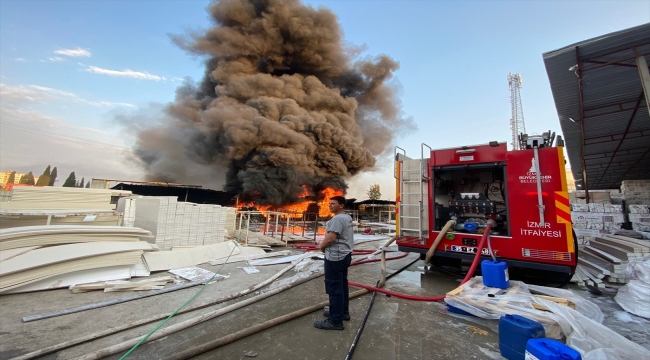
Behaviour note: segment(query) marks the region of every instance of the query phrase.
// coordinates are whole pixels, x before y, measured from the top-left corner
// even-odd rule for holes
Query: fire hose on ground
[[[426,297],[409,295],[386,290],[380,288],[354,282],[349,282],[349,285],[381,293],[403,299],[419,301],[440,301],[444,299],[445,295],[430,297]],[[489,221],[478,245],[476,254],[470,268],[461,283],[462,285],[469,281],[473,275],[479,262],[482,250],[485,246],[487,240],[491,229],[492,223]],[[430,259],[439,243],[453,223],[454,222],[450,220],[441,231],[429,250],[425,259],[427,265],[426,259]],[[384,256],[385,252],[382,252],[382,280],[379,285],[383,285],[385,282],[385,261]]]
[[[326,301],[268,321],[212,341],[186,351],[172,355],[167,359],[183,359],[203,353],[288,321],[321,309],[329,303]],[[381,251],[381,259],[371,259],[363,260],[353,263],[352,266],[365,263],[382,261],[382,278],[376,286],[371,286],[352,282],[348,284],[363,289],[350,294],[350,298],[358,297],[371,291],[375,291],[399,298],[420,301],[441,301],[445,296],[425,297],[408,295],[386,290],[379,288],[385,284],[387,278],[395,275],[413,264],[417,260],[387,277],[385,264],[387,260],[394,260],[405,257],[408,253],[402,255],[386,258],[385,251]],[[271,294],[261,294],[266,296],[256,296],[246,301],[223,308],[211,313],[209,317],[204,315],[164,329],[149,338],[147,342],[163,337],[197,324],[261,300]],[[97,359],[116,354],[129,348],[140,339],[136,338],[95,352],[81,357],[78,359]],[[480,258],[481,251],[485,244],[491,226],[489,223],[479,244],[476,256],[469,271],[462,284],[469,280],[472,276]],[[427,254],[433,253],[446,231],[441,231]],[[369,250],[354,251],[360,255],[376,252]],[[451,221],[444,226],[443,230],[451,228]],[[383,247],[389,246],[396,238],[392,238]],[[321,275],[317,274],[305,280],[310,280]],[[295,284],[291,286],[283,287],[283,291]]]
[[[321,309],[330,303],[326,301],[268,321],[263,323],[237,332],[184,351],[165,358],[165,360],[174,360],[185,359],[202,354],[243,338],[264,330]],[[391,275],[386,276],[386,268],[385,264],[386,260],[392,260],[399,257],[385,258],[385,251],[382,251],[382,278],[375,287],[353,282],[349,282],[350,285],[364,289],[350,294],[351,299],[372,291],[382,293],[403,299],[421,301],[438,301],[443,300],[446,296],[424,297],[408,295],[386,290],[379,288],[384,285],[387,279],[395,275],[413,264],[416,260]],[[466,276],[461,283],[461,285],[467,282],[472,276],[478,264],[482,250],[486,243],[492,224],[489,222],[478,246],[476,255]],[[428,252],[432,254],[447,230],[453,225],[453,221],[449,221],[445,226],[438,237],[434,242]],[[370,310],[369,308],[364,317],[364,321],[356,335],[351,348],[346,359],[350,359],[363,329],[363,326]],[[387,247],[395,241],[394,237],[383,246]],[[362,262],[358,262],[351,265],[352,266],[358,265]],[[366,261],[363,262],[377,261],[376,260]]]

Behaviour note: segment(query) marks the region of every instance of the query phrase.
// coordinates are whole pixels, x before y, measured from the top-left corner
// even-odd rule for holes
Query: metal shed
[[[650,53],[650,23],[608,34],[545,53],[543,56],[562,130],[566,139],[566,148],[577,185],[586,190],[619,188],[622,180],[650,179],[650,113],[648,107],[650,96],[650,76],[647,60]]]

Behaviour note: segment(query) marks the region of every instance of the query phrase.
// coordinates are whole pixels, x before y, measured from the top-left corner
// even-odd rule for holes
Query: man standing
[[[349,307],[348,268],[351,262],[351,254],[354,244],[353,234],[354,234],[352,218],[343,212],[346,200],[343,196],[335,196],[330,199],[329,206],[330,212],[335,215],[327,224],[325,240],[319,244],[319,249],[325,253],[324,267],[325,273],[325,286],[326,292],[329,296],[329,312],[325,311],[324,315],[327,319],[313,323],[316,328],[328,330],[344,330],[343,320],[350,320]]]

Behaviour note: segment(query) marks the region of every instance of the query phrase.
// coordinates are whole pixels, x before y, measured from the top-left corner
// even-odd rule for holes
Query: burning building
[[[133,153],[146,169],[147,180],[197,183],[209,186],[222,185],[224,190],[240,194],[240,201],[253,202],[258,206],[306,206],[311,201],[322,202],[334,194],[345,194],[347,179],[375,165],[375,158],[391,148],[393,135],[412,125],[401,116],[393,88],[386,84],[399,64],[385,55],[372,58],[356,59],[357,49],[344,46],[342,30],[335,15],[329,9],[308,7],[297,0],[223,0],[214,3],[207,9],[215,25],[203,32],[174,37],[174,42],[194,55],[205,57],[205,75],[199,84],[187,82],[177,90],[175,101],[166,107],[167,119],[156,126],[140,129]]]

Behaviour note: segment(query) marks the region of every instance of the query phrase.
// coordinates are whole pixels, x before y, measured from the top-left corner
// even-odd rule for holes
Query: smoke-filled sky
[[[169,178],[183,174],[181,182],[218,184],[229,171],[230,186],[248,189],[275,182],[283,184],[275,195],[285,199],[301,181],[317,186],[324,181],[338,181],[358,172],[349,182],[348,196],[363,199],[371,183],[380,183],[384,199],[394,199],[391,134],[397,133],[393,142],[406,149],[409,155],[419,156],[422,141],[435,148],[509,139],[510,104],[506,76],[513,71],[523,75],[522,99],[527,128],[531,131],[560,130],[541,54],[580,41],[650,21],[650,3],[644,0],[599,1],[595,7],[586,1],[356,1],[312,0],[303,2],[313,8],[294,6],[262,19],[244,5],[212,11],[208,0],[180,1],[28,1],[6,0],[0,3],[0,171],[41,171],[49,164],[58,167],[63,179],[72,170],[80,177],[143,179],[147,173]],[[138,158],[128,157],[135,144],[150,165],[146,172]],[[412,119],[416,131],[407,131],[405,119]],[[165,153],[150,146],[163,143]]]
[[[347,189],[346,180],[375,166],[377,156],[388,155],[395,135],[415,128],[401,116],[394,90],[386,84],[400,65],[387,55],[355,60],[356,49],[343,44],[342,31],[335,14],[326,8],[315,9],[295,0],[222,0],[207,9],[215,26],[208,29],[173,37],[174,42],[190,53],[205,58],[205,76],[196,84],[188,82],[177,89],[175,101],[167,108],[168,117],[160,124],[139,130],[134,154],[143,164],[149,181],[194,182],[231,191],[262,204],[288,204],[299,201],[305,190],[316,196],[325,186]]]

